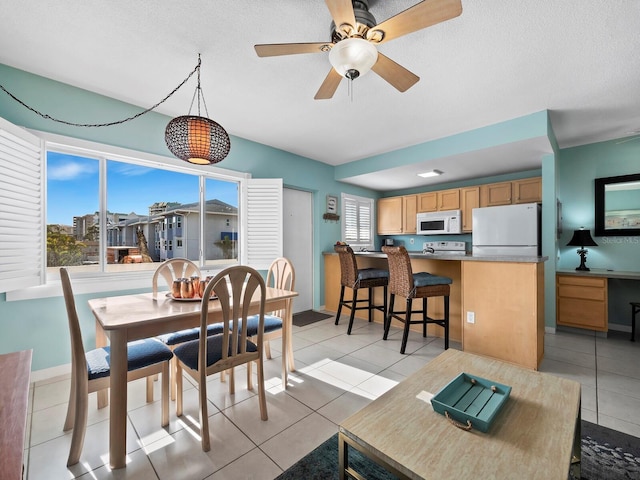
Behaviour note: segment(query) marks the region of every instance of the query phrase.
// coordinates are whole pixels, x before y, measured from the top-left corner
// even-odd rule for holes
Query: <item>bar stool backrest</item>
[[[334,251],[338,252],[341,270],[341,285],[352,288],[356,288],[357,286],[358,270],[355,255],[351,247],[347,245],[334,245]]]
[[[382,251],[388,256],[389,276],[389,294],[398,295],[404,298],[412,298],[415,294],[413,274],[409,254],[404,246],[383,246]]]

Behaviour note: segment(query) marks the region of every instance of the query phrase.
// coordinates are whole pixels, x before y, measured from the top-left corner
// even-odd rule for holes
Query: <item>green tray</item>
[[[450,418],[467,429],[476,429],[485,433],[489,428],[500,410],[510,395],[511,387],[479,377],[465,373],[461,373],[442,389],[430,400],[435,411]]]

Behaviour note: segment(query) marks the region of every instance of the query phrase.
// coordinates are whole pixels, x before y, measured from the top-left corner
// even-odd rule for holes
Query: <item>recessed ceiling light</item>
[[[444,172],[437,170],[432,170],[427,172],[421,173],[419,173],[418,176],[425,178],[433,177],[441,175]]]

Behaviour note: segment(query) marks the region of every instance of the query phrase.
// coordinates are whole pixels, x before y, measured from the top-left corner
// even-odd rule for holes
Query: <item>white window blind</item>
[[[343,240],[353,247],[368,248],[373,248],[373,199],[350,195],[342,193],[342,236]]]
[[[242,263],[257,269],[264,270],[268,269],[273,260],[283,255],[283,205],[282,179],[250,179],[244,182],[245,190],[243,195],[246,207],[243,221],[242,250],[243,256]]]
[[[43,188],[43,143],[40,138],[0,118],[0,293],[43,284],[44,280],[43,241],[44,237]]]

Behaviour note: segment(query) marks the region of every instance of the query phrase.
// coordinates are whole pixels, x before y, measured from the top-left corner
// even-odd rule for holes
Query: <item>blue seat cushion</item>
[[[198,370],[198,362],[199,340],[195,340],[190,342],[184,343],[174,349],[174,354],[187,366],[193,370]],[[222,358],[222,350],[223,334],[208,337],[207,342],[207,367],[218,361]],[[246,340],[246,352],[257,352],[257,347],[252,341]],[[230,344],[228,354],[231,355],[231,346]]]
[[[422,272],[413,274],[414,286],[419,287],[437,285],[452,284],[452,279],[448,277],[434,275],[426,272]]]
[[[136,341],[129,342],[127,346],[128,364],[128,371],[131,371],[161,362],[170,360],[173,356],[172,351],[162,343],[156,339],[145,339]],[[99,348],[86,352],[86,356],[89,380],[110,376],[110,346]]]
[[[166,345],[172,346],[198,339],[199,337],[200,328],[192,328],[166,334],[160,335],[157,338]],[[223,332],[223,323],[216,323],[214,324],[208,325],[207,329],[208,333],[208,336],[219,334]]]
[[[359,269],[358,272],[357,280],[366,280],[378,278],[389,278],[389,273],[387,270],[374,268],[366,268],[364,269]]]
[[[264,315],[264,333],[269,333],[277,330],[281,330],[283,326],[283,322],[281,318],[273,315]],[[254,336],[258,334],[258,329],[259,315],[255,315],[247,317],[247,336]],[[242,323],[239,324],[242,326]]]

